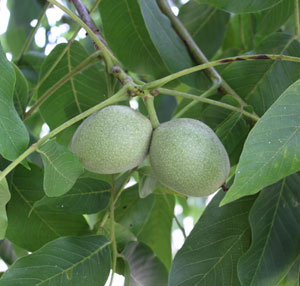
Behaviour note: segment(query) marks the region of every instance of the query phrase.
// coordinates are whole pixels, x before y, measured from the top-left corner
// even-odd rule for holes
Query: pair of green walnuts
[[[149,152],[150,161],[154,174],[162,184],[179,193],[186,195],[199,197],[206,196],[216,191],[225,181],[229,173],[230,167],[229,159],[226,150],[211,128],[200,121],[186,118],[176,119],[161,124],[153,131],[151,123],[144,115],[126,106],[112,105],[95,113],[83,121],[73,136],[72,145],[72,150],[79,158],[86,169],[95,173],[108,174],[120,173],[138,166],[146,157]]]

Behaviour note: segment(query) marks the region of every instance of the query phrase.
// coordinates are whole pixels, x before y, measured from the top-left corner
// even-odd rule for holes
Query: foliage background
[[[144,0],[137,1],[115,0],[102,0],[93,14],[93,19],[114,55],[134,80],[148,82],[203,63],[206,59],[218,62],[216,68],[190,74],[177,78],[163,87],[155,86],[160,92],[154,102],[159,122],[165,122],[174,117],[188,117],[201,120],[214,129],[226,148],[230,158],[232,170],[227,183],[231,190],[225,195],[222,191],[208,198],[184,198],[160,185],[155,179],[147,161],[136,170],[115,176],[113,184],[110,176],[96,175],[84,171],[78,160],[69,150],[69,144],[78,122],[60,132],[52,139],[48,138],[49,133],[71,119],[111,97],[122,86],[114,76],[106,73],[106,68],[91,40],[73,19],[59,9],[42,0],[7,0],[7,6],[10,16],[6,32],[2,27],[0,57],[0,171],[4,169],[37,140],[42,140],[40,145],[0,183],[0,233],[1,237],[0,256],[8,267],[17,259],[0,280],[0,285],[16,285],[28,279],[28,285],[47,285],[48,281],[57,285],[105,285],[115,257],[115,245],[119,254],[116,271],[125,277],[127,285],[201,285],[240,285],[299,286],[299,259],[300,249],[299,216],[299,183],[300,157],[299,148],[300,102],[299,98],[300,86],[299,2],[294,0],[238,0],[196,0],[171,2],[171,6],[181,23],[177,24],[174,15],[166,17],[161,11],[164,1]],[[225,65],[222,59],[235,56],[247,59],[259,54],[278,55],[275,60],[237,60]],[[139,97],[132,97],[129,102],[123,102],[147,115],[150,107]],[[111,185],[121,192],[111,213]],[[61,1],[72,12],[77,12],[70,1]],[[85,0],[89,10],[97,1]],[[110,238],[117,243],[110,248]],[[188,235],[184,243],[183,231]],[[183,25],[187,31],[179,32]],[[34,29],[39,19],[41,25]]]

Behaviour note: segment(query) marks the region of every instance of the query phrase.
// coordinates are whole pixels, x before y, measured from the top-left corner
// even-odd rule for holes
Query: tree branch
[[[95,26],[90,16],[89,12],[87,8],[82,2],[81,0],[71,0],[71,1],[75,7],[79,15],[82,20],[94,33],[105,46],[108,47],[106,42],[104,38],[100,35],[99,29]],[[97,45],[94,43],[96,48],[98,49]]]
[[[85,22],[84,22],[76,15],[56,0],[49,0],[47,1],[51,3],[58,7],[62,10],[68,15],[76,22],[87,31],[87,32],[95,43],[96,45],[102,53],[102,56],[106,64],[107,70],[109,72],[111,72],[112,67],[118,62],[115,58],[111,52],[107,47],[98,37]],[[99,36],[99,32],[97,32],[98,34]]]
[[[170,20],[175,30],[186,45],[190,51],[195,60],[199,64],[204,64],[209,62],[208,60],[191,36],[179,19],[173,13],[168,3],[168,0],[157,0],[158,5],[159,5],[161,10]],[[208,67],[205,71],[212,81],[216,80],[221,80],[220,87],[229,94],[236,98],[240,103],[243,106],[247,105],[247,103],[227,84],[214,67]]]
[[[238,56],[226,58],[210,62],[189,68],[180,71],[164,77],[160,79],[144,84],[142,88],[145,90],[154,89],[161,87],[170,82],[176,79],[189,74],[193,73],[197,71],[204,70],[209,68],[238,61],[266,60],[287,61],[300,63],[300,57],[288,56],[283,55],[265,54],[259,54],[257,55],[252,55]]]

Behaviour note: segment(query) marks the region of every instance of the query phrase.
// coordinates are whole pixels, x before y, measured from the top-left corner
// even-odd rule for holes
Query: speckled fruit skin
[[[152,133],[152,126],[150,120],[137,111],[126,106],[114,105],[105,108],[95,113],[82,122],[74,134],[72,141],[72,150],[80,159],[85,169],[96,173],[105,174],[112,174],[126,171],[139,165],[145,158],[148,152]]]
[[[216,191],[225,182],[230,170],[230,162],[226,150],[212,129],[200,121],[192,119],[183,118],[172,120],[162,124],[154,131],[150,148],[150,160],[154,173],[159,181],[166,186],[175,191],[186,195],[198,197],[207,196]]]

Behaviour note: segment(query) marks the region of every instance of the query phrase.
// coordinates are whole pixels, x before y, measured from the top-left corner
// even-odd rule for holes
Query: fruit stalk
[[[160,123],[159,122],[155,109],[154,104],[154,98],[148,91],[148,93],[144,100],[145,102],[146,107],[148,112],[151,123],[154,129],[158,127]]]

